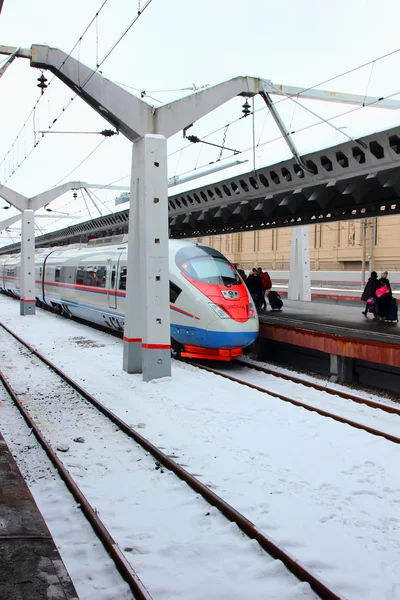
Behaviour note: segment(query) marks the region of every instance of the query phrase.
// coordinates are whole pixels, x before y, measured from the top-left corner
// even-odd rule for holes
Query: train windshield
[[[193,279],[200,282],[212,284],[220,284],[228,287],[241,283],[240,277],[233,266],[221,253],[214,249],[206,246],[196,246],[187,246],[181,249],[177,252],[175,260],[177,265],[184,274]]]

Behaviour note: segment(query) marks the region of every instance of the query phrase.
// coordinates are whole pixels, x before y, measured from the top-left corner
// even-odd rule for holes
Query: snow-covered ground
[[[234,363],[217,365],[217,370],[242,381],[256,385],[260,388],[282,395],[288,396],[309,406],[319,408],[331,413],[395,436],[400,436],[400,415],[393,414],[345,399],[296,383],[292,382]],[[387,401],[385,404],[397,405],[394,402]],[[269,401],[275,401],[272,397]]]
[[[140,428],[141,432],[200,479],[339,591],[349,600],[400,600],[400,470],[400,448],[395,444],[280,401],[185,364],[174,362],[172,379],[144,384],[140,376],[128,375],[122,371],[122,340],[41,311],[34,317],[19,317],[19,303],[0,296],[0,319],[51,359],[128,423]],[[13,428],[0,410],[0,426],[7,440],[13,437]],[[320,393],[304,388],[305,400]],[[36,489],[41,481],[35,480]]]
[[[245,536],[216,509],[212,507],[171,472],[162,468],[146,452],[96,409],[85,401],[36,358],[31,356],[10,336],[1,329],[0,334],[1,347],[0,356],[3,372],[15,390],[23,395],[24,406],[54,449],[63,448],[59,456],[114,538],[150,592],[154,599],[182,598],[189,600],[204,598],[240,600],[245,597],[250,600],[264,598],[317,599],[309,586],[302,584],[286,570],[282,563],[271,558],[256,543]],[[61,503],[58,507],[62,516],[63,510]],[[96,600],[100,591],[96,588]]]

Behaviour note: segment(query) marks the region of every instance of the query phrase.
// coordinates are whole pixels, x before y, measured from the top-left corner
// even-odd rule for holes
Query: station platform
[[[357,306],[352,303],[347,305],[326,303],[319,301],[304,302],[285,299],[282,311],[273,311],[268,307],[267,311],[261,311],[259,315],[260,323],[260,338],[287,345],[291,345],[327,354],[330,360],[330,375],[338,381],[351,382],[352,359],[392,368],[396,371],[400,368],[400,324],[379,322],[370,315],[366,318],[362,313],[366,303],[359,302]]]
[[[45,522],[33,498],[3,437],[0,432],[0,596],[1,600],[42,600],[47,599],[78,600],[78,596],[68,574]]]

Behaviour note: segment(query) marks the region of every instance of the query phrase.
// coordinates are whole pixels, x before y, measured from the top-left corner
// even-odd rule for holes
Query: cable
[[[119,44],[134,24],[143,13],[152,1],[153,0],[147,0],[144,6],[140,9],[135,17],[126,28],[116,41],[106,53],[100,62],[97,68],[101,66],[114,50]],[[86,81],[84,85],[87,83]]]
[[[325,119],[307,107],[306,107],[293,97],[289,95],[282,91],[279,92],[285,95],[284,96],[311,114],[319,119],[323,122],[342,134],[346,137],[351,141],[355,141],[354,139],[342,130],[338,128],[334,125],[329,122],[329,120]],[[271,83],[269,85],[277,91],[280,89]]]
[[[342,117],[355,112],[364,108],[367,108],[376,103],[380,101],[379,99],[375,101],[361,106],[358,106],[338,114],[330,118],[330,120],[334,120],[338,118]],[[297,134],[320,125],[323,124],[319,121],[308,125],[301,128],[296,131],[292,131],[291,134]],[[257,147],[265,146],[280,140],[282,139],[282,135],[257,145]],[[386,96],[385,95],[384,99],[388,99],[400,94],[400,89],[394,93]],[[180,177],[191,173],[197,169],[192,169],[177,175]],[[251,146],[241,151],[242,155],[252,150],[252,146]],[[230,159],[235,155],[231,154],[231,155],[221,159],[221,163],[222,162]],[[201,169],[206,167],[213,163],[208,162],[197,168]],[[175,152],[170,155],[177,153]]]
[[[55,187],[59,185],[64,181],[92,156],[100,147],[106,140],[106,138],[105,138],[100,141],[100,142],[80,163],[73,169],[63,178],[54,185],[53,187]]]
[[[100,67],[111,54],[118,45],[151,2],[153,0],[148,0],[135,17],[107,52],[90,75],[86,80],[81,87],[83,89]],[[109,0],[104,0],[101,6],[72,49],[62,62],[60,68],[60,71],[75,48],[80,44],[82,39],[108,1]],[[3,185],[8,182],[8,181],[16,171],[24,162],[44,137],[43,133],[41,138],[39,138],[35,143],[33,148],[25,158],[21,161],[6,180]],[[75,95],[62,110],[49,126],[48,130],[52,129],[51,128],[60,117],[69,107],[77,96]],[[32,110],[27,119],[13,143],[5,158],[15,143],[19,135],[26,125],[32,114],[41,100],[42,94],[36,102]],[[47,89],[56,77],[55,74],[48,84]],[[0,164],[0,168],[2,164],[4,160]]]
[[[370,61],[341,73],[307,88],[303,88],[296,96],[297,97],[305,93],[328,83],[370,65],[373,65],[377,62],[400,52],[400,48],[397,49]],[[217,129],[202,138],[205,139],[224,129],[224,126]],[[288,100],[292,97],[290,95],[277,101],[273,104],[277,105]],[[168,158],[181,150],[191,146],[191,144],[188,144],[168,155]],[[244,118],[242,116],[232,121],[228,125],[235,124]],[[254,112],[260,112],[264,110],[268,110],[268,106],[263,106]],[[385,98],[389,98],[397,94],[394,94],[383,97]],[[376,102],[373,102],[365,106],[370,106]]]
[[[70,56],[76,47],[80,42],[91,26],[94,21],[98,16],[106,4],[107,4],[108,0],[104,0],[100,7],[81,35],[68,54],[62,63],[60,68],[62,68],[67,60]],[[39,103],[43,96],[43,94],[41,94],[35,103],[24,123],[19,131],[17,135],[6,154],[0,163],[0,168],[9,153],[18,139],[21,133],[26,126]],[[47,85],[47,90],[56,77],[55,74]],[[5,184],[15,172],[15,169],[10,177],[6,180]],[[24,159],[19,166],[26,160],[27,156],[26,155]],[[65,112],[66,109],[72,101],[72,100],[62,112]],[[56,120],[59,118],[58,116]]]

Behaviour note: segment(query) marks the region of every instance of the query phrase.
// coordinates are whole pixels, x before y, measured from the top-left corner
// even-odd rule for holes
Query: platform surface
[[[362,314],[366,304],[361,302],[355,306],[325,303],[318,301],[305,302],[283,299],[283,307],[281,311],[272,311],[268,305],[268,310],[259,312],[260,323],[279,325],[319,332],[347,338],[373,341],[393,345],[400,345],[400,324],[379,322],[370,314],[367,318]]]
[[[40,512],[16,464],[4,439],[0,432],[0,600],[78,600],[78,597],[53,540]]]

